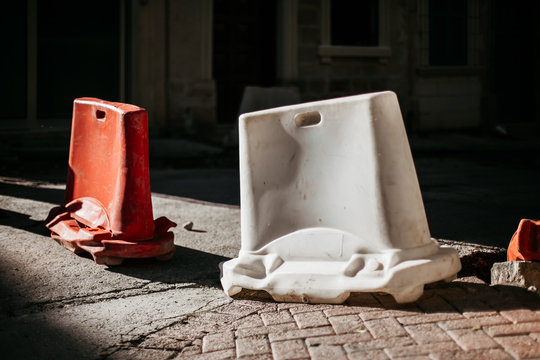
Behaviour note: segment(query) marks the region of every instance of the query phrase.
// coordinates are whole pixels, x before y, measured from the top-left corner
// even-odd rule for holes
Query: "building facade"
[[[534,85],[540,81],[540,25],[534,20],[540,18],[540,6],[535,2],[518,1],[511,4],[494,0],[368,0],[355,2],[340,0],[142,0],[94,1],[92,7],[65,0],[38,1],[28,0],[4,18],[4,32],[13,34],[6,43],[11,50],[2,68],[8,84],[3,90],[4,108],[10,108],[1,116],[0,127],[4,129],[36,129],[68,125],[74,97],[91,96],[136,104],[148,109],[151,134],[158,136],[192,136],[209,139],[227,139],[234,133],[241,100],[247,86],[298,89],[300,101],[309,101],[390,89],[397,93],[408,130],[414,132],[471,129],[490,129],[498,125],[540,125],[540,90]]]

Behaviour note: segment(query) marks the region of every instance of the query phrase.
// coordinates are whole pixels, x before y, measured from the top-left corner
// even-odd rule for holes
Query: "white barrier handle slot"
[[[294,118],[296,126],[299,127],[304,127],[313,126],[319,124],[321,121],[321,116],[320,112],[316,111],[312,111],[314,112],[308,112],[304,113],[296,114]]]

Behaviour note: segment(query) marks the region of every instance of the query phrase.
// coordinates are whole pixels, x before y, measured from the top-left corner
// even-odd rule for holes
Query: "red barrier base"
[[[154,237],[148,240],[138,241],[132,241],[115,238],[110,230],[106,229],[107,219],[101,216],[102,222],[97,226],[91,227],[87,218],[81,217],[81,211],[69,212],[70,204],[65,207],[59,207],[52,209],[49,218],[54,217],[46,226],[52,231],[51,237],[66,248],[76,253],[89,252],[97,264],[110,265],[120,265],[127,258],[155,258],[159,260],[167,260],[172,258],[175,250],[174,241],[174,234],[168,230],[177,224],[164,217],[160,217],[154,221],[155,225]],[[94,218],[103,215],[93,211]],[[85,204],[93,205],[85,198]],[[90,210],[99,209],[95,207]]]
[[[144,241],[129,241],[109,239],[100,241],[100,243],[95,245],[87,245],[87,241],[74,239],[65,239],[53,233],[51,237],[66,248],[76,253],[89,252],[97,264],[106,265],[120,265],[127,258],[155,258],[162,261],[171,259],[174,255],[175,248],[174,245],[174,236],[172,232],[168,232],[152,240]]]

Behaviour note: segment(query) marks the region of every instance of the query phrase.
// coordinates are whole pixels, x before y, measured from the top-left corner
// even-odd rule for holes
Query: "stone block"
[[[301,26],[317,26],[319,23],[319,12],[317,8],[316,7],[306,6],[301,6],[298,11],[298,25]]]
[[[316,27],[309,27],[305,26],[300,28],[299,33],[299,39],[300,43],[307,45],[307,44],[314,45],[318,45],[320,42],[320,29]]]
[[[300,64],[306,64],[304,63],[313,64],[318,64],[319,60],[317,53],[318,47],[315,45],[302,44],[299,46],[298,53],[298,60]]]
[[[502,262],[494,264],[491,270],[491,285],[510,285],[525,288],[538,294],[540,294],[540,262],[524,261],[512,261],[508,262]]]
[[[329,323],[325,315],[322,311],[312,311],[314,312],[301,313],[293,316],[300,329],[323,326],[328,325]]]
[[[319,79],[312,79],[314,80],[310,80],[307,82],[308,86],[307,86],[309,93],[314,94],[323,94],[328,91],[327,90],[327,81]]]

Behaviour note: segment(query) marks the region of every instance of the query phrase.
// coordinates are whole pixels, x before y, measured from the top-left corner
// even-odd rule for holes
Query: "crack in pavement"
[[[197,288],[204,288],[204,286],[194,283],[175,284],[157,283],[147,283],[139,286],[121,289],[117,289],[101,293],[79,296],[68,298],[38,302],[27,303],[23,308],[13,310],[12,317],[14,317],[56,309],[71,306],[77,306],[87,304],[91,304],[120,299],[168,291],[176,289]]]
[[[121,341],[113,345],[103,349],[99,353],[100,359],[105,358],[124,348],[135,346],[143,342],[146,338],[167,328],[183,322],[200,313],[211,311],[231,303],[234,299],[211,299],[201,306],[194,310],[185,314],[171,317],[166,317],[155,319],[139,325],[133,328],[124,334],[121,334]],[[143,334],[129,335],[141,328],[152,326],[165,320],[165,323],[153,328],[154,329]],[[219,303],[215,305],[210,305],[217,302]]]
[[[177,319],[173,323],[164,326],[158,329],[143,335],[139,335],[139,337],[146,337],[162,329],[175,324],[185,319],[185,318],[201,312],[211,311],[233,301],[229,298],[224,304],[222,299],[213,299],[208,301],[203,305],[196,309],[188,313],[178,316],[170,317],[166,317],[154,319],[144,324],[139,325],[133,328],[126,333],[120,336],[127,336],[135,330],[144,326],[148,326],[160,321],[164,320],[168,320]],[[208,305],[215,302],[220,302],[219,304],[212,307]],[[131,342],[136,340],[132,339],[127,341]],[[179,317],[182,319],[178,319]]]
[[[211,307],[207,306],[216,300],[216,299],[209,301],[201,307],[187,314],[177,317],[176,321],[147,333],[139,337],[118,343],[100,352],[100,360],[105,359],[119,350],[132,348],[151,349],[159,350],[163,349],[162,347],[150,346],[140,346],[147,338],[169,327],[179,324],[189,324],[189,321],[206,312],[213,312],[233,302],[233,299],[227,299],[227,301],[221,304]],[[252,311],[238,317],[234,317],[229,320],[222,323],[219,327],[224,328],[251,316],[259,312],[260,308],[256,307]],[[201,346],[202,340],[207,333],[208,332],[202,331],[198,337],[189,339],[182,339],[183,344],[182,349],[192,346]],[[181,351],[180,349],[176,349],[177,354],[172,356],[177,356]]]

